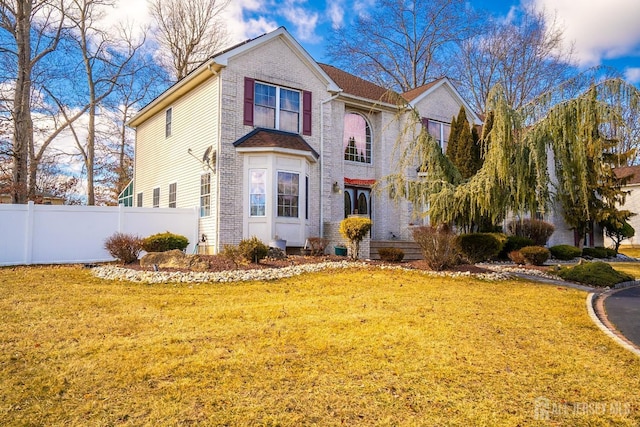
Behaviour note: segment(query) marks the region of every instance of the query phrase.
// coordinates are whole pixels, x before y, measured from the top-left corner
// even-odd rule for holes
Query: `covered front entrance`
[[[359,215],[371,217],[371,191],[369,188],[349,187],[345,186],[344,195],[344,217],[346,218],[351,215]]]

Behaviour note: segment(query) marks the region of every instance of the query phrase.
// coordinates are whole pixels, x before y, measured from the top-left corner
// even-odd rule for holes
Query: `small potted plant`
[[[334,246],[335,255],[340,256],[347,256],[347,247],[343,244],[339,244]]]

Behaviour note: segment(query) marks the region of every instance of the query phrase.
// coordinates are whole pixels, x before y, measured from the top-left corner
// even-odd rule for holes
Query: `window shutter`
[[[303,135],[308,135],[309,137],[312,133],[312,93],[308,91],[304,91],[303,94]]]
[[[253,126],[254,122],[254,79],[249,78],[245,76],[244,85],[244,125]]]

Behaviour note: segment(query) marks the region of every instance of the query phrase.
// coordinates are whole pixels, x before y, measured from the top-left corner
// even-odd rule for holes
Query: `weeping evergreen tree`
[[[582,233],[592,221],[600,222],[617,214],[617,204],[624,200],[623,183],[615,180],[609,156],[613,140],[611,135],[603,135],[602,129],[624,126],[619,106],[604,100],[620,99],[629,105],[638,105],[640,101],[640,90],[620,79],[611,79],[595,84],[579,95],[563,99],[559,92],[547,93],[516,111],[510,107],[500,86],[493,88],[487,101],[487,120],[481,140],[484,163],[475,175],[464,181],[459,170],[441,150],[437,143],[420,124],[418,112],[410,112],[408,129],[415,133],[403,132],[398,145],[403,149],[396,171],[409,170],[411,165],[422,164],[420,177],[412,178],[400,173],[388,176],[385,181],[393,197],[404,198],[416,205],[427,207],[421,214],[428,215],[433,223],[479,223],[487,217],[494,224],[503,220],[507,212],[521,215],[547,211],[552,202],[559,202],[571,227]]]

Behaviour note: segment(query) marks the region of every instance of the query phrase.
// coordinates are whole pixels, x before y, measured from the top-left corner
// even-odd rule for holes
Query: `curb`
[[[587,309],[589,316],[596,325],[600,329],[608,336],[614,340],[617,344],[639,357],[640,357],[640,349],[635,346],[618,335],[616,330],[605,325],[596,312],[594,306],[598,298],[604,296],[603,300],[609,294],[598,294],[591,292],[587,296],[586,301]],[[631,287],[629,285],[624,287]]]

